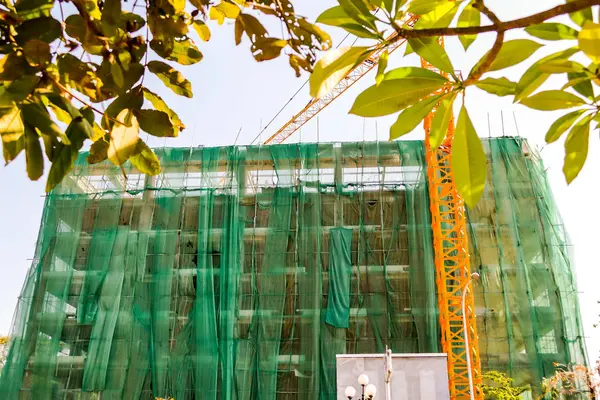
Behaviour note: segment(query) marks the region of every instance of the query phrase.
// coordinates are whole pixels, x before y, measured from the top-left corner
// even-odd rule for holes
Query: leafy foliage
[[[519,400],[521,399],[520,395],[531,389],[529,386],[514,386],[514,380],[506,375],[496,371],[490,371],[483,374],[483,384],[480,386],[486,399],[501,400]]]
[[[297,76],[310,71],[310,94],[317,99],[327,95],[360,63],[378,64],[374,85],[358,95],[350,112],[363,117],[376,117],[398,113],[397,122],[391,126],[390,139],[396,139],[412,131],[422,120],[432,113],[428,141],[432,147],[453,146],[453,171],[459,192],[471,207],[478,201],[486,181],[485,158],[481,156],[479,138],[463,102],[471,90],[482,90],[494,96],[513,96],[514,102],[539,111],[565,110],[565,114],[554,122],[545,136],[549,143],[565,138],[564,174],[568,182],[574,181],[586,162],[590,133],[600,121],[597,87],[600,83],[600,25],[591,10],[598,0],[565,0],[557,7],[514,21],[501,21],[483,0],[339,0],[336,6],[324,11],[314,24],[296,13],[291,0],[144,0],[145,12],[139,14],[139,6],[118,0],[17,0],[0,4],[0,125],[4,159],[8,163],[24,151],[27,161],[27,173],[32,180],[41,177],[45,163],[50,165],[47,189],[51,190],[71,169],[77,154],[87,140],[93,142],[89,162],[108,160],[119,165],[129,159],[142,172],[154,174],[160,170],[157,158],[139,136],[139,129],[157,137],[174,137],[186,127],[171,107],[143,83],[146,73],[154,74],[171,92],[189,98],[193,96],[193,87],[178,66],[192,66],[202,61],[201,43],[211,39],[211,29],[232,21],[236,46],[248,42],[252,56],[260,62],[286,55]],[[466,52],[483,32],[496,31],[496,41],[464,77],[457,72],[440,38],[457,36]],[[391,68],[389,55],[402,41],[406,41],[405,55],[415,53],[437,71],[413,67]],[[318,52],[331,49],[331,39],[319,24],[342,29],[364,40],[361,45],[330,50],[317,61]],[[502,76],[505,70],[535,58],[539,50],[559,43],[570,47],[538,59],[514,82]],[[271,35],[262,23],[266,18],[278,18],[284,27],[281,37]],[[565,85],[540,89],[551,76],[561,75]],[[520,29],[531,37],[505,40],[505,31]],[[448,135],[457,109],[461,109],[454,139]],[[107,102],[106,112],[95,105]],[[550,20],[562,15],[562,21]]]
[[[0,2],[0,127],[4,160],[8,164],[24,151],[29,179],[38,180],[43,174],[45,163],[50,165],[46,189],[51,190],[70,171],[84,142],[92,141],[88,162],[95,163],[107,160],[119,166],[128,160],[141,171],[148,174],[160,173],[160,164],[156,156],[140,137],[140,129],[156,137],[174,137],[186,127],[175,112],[157,95],[145,85],[144,77],[148,72],[154,74],[169,89],[178,95],[191,98],[193,93],[191,84],[175,65],[189,66],[202,62],[203,55],[198,44],[211,39],[211,25],[221,25],[227,20],[235,23],[235,44],[241,44],[247,37],[252,54],[257,61],[271,60],[285,53],[298,76],[301,70],[312,72],[319,51],[330,49],[331,39],[320,27],[297,15],[290,0],[258,0],[254,2],[235,0],[151,0],[130,2],[119,0],[18,0]],[[279,19],[287,32],[284,37],[276,37],[269,34],[262,21],[269,18]],[[106,111],[102,112],[99,103],[107,103]]]
[[[398,113],[398,120],[390,129],[390,141],[409,133],[431,113],[427,140],[434,149],[441,145],[452,146],[452,167],[458,191],[468,205],[473,206],[481,196],[486,180],[486,162],[477,133],[464,106],[464,98],[474,87],[496,96],[512,96],[515,102],[535,110],[545,111],[564,110],[569,112],[553,123],[546,135],[549,144],[565,136],[565,156],[563,172],[568,183],[572,182],[583,168],[587,157],[590,131],[597,128],[600,121],[597,87],[600,83],[600,24],[595,21],[591,6],[599,4],[593,0],[565,1],[558,7],[514,21],[501,21],[483,0],[459,0],[450,2],[442,0],[338,0],[339,5],[323,12],[316,21],[373,41],[371,46],[332,51],[323,55],[310,79],[311,95],[322,98],[343,80],[352,66],[367,58],[371,62],[380,61],[374,85],[358,95],[350,112],[363,117],[376,117]],[[465,77],[455,72],[451,59],[444,49],[440,36],[457,36],[466,52],[482,32],[496,31],[496,41]],[[414,52],[439,72],[407,67],[385,73],[389,63],[388,55],[401,41],[406,41],[406,55]],[[545,46],[553,46],[556,42],[567,43],[570,47],[537,60],[514,82],[497,74],[531,59]],[[566,84],[538,91],[551,75],[562,75]],[[505,31],[520,28],[532,38],[505,40]],[[463,99],[454,136],[448,136],[456,108],[456,99]],[[568,14],[572,20],[547,21],[553,17]],[[373,58],[370,54],[384,54],[380,59]],[[486,76],[487,72],[497,72],[495,77]],[[587,58],[587,65],[580,63]]]

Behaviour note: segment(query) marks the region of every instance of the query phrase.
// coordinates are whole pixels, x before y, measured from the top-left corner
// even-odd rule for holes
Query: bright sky
[[[238,144],[248,144],[282,107],[305,81],[306,77],[297,79],[286,58],[259,64],[252,59],[247,42],[235,48],[233,37],[233,25],[218,27],[210,24],[214,36],[209,43],[198,43],[206,59],[194,66],[178,68],[192,81],[195,97],[188,99],[171,95],[154,76],[145,80],[152,90],[159,92],[179,114],[188,128],[178,139],[150,140],[152,146],[208,146],[233,144],[240,129]],[[572,242],[578,279],[581,305],[590,357],[595,359],[600,349],[600,330],[592,327],[598,320],[600,294],[596,288],[600,278],[596,249],[598,242],[595,232],[600,226],[600,214],[596,208],[600,194],[595,173],[600,170],[600,147],[596,130],[590,140],[590,158],[577,180],[567,188],[561,170],[564,153],[562,141],[543,148],[542,152],[554,194]],[[8,333],[19,293],[34,252],[44,201],[45,176],[38,182],[27,181],[23,154],[16,161],[0,170],[0,267],[4,273],[0,283],[0,333]],[[541,148],[547,128],[562,113],[542,113],[512,104],[511,98],[498,98],[471,88],[466,97],[467,108],[480,136],[522,135]],[[317,141],[317,127],[320,141],[335,141],[386,140],[393,118],[364,119],[347,114],[356,95],[374,81],[374,76],[367,76],[323,112],[318,119],[305,126],[294,140]],[[503,20],[513,19],[546,9],[562,2],[557,0],[487,0],[486,4]],[[466,73],[491,45],[494,36],[489,34],[477,40],[466,55],[456,39],[448,39],[446,46],[455,68]],[[263,140],[306,104],[310,100],[305,87],[264,133]],[[314,20],[321,11],[335,4],[335,0],[295,1],[297,12]],[[419,65],[415,56],[403,59],[399,53],[390,56],[390,68],[405,65]],[[534,61],[529,61],[502,73],[513,81]],[[540,51],[535,58],[562,49],[556,44]],[[329,28],[336,46],[345,34]],[[418,128],[406,138],[420,140],[423,136],[422,129]],[[271,28],[274,33],[282,28],[276,23]],[[488,128],[489,117],[491,132]]]

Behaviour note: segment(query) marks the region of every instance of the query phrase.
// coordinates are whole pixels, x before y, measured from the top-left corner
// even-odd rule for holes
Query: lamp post
[[[472,273],[463,290],[462,297],[462,305],[463,325],[463,329],[465,337],[466,357],[468,371],[468,375],[470,396],[470,400],[475,400],[473,380],[471,362],[471,357],[469,343],[469,335],[467,323],[466,311],[465,307],[466,299],[466,295],[469,289],[468,288],[471,283],[475,280],[479,279],[480,274],[476,272]]]
[[[375,397],[376,393],[376,389],[375,385],[369,383],[369,377],[365,374],[361,374],[358,378],[358,382],[362,389],[362,393],[360,399],[361,400],[371,400]],[[356,389],[352,386],[348,386],[345,390],[345,395],[349,400],[353,400],[356,393]],[[355,400],[359,400],[358,398]]]

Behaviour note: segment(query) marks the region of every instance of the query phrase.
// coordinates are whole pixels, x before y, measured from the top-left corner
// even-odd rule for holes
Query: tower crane
[[[451,400],[475,399],[484,400],[480,387],[482,380],[473,293],[467,289],[471,274],[466,214],[464,202],[457,192],[451,165],[451,151],[454,134],[454,119],[450,120],[446,135],[440,147],[432,148],[428,142],[434,110],[424,119],[426,161],[432,223],[434,253],[442,350],[447,354],[450,396]],[[312,99],[300,112],[296,114],[275,133],[266,140],[264,144],[281,144],[375,67],[384,48],[380,47],[372,52],[364,61],[351,70],[330,93],[318,99]],[[389,54],[398,49],[407,40],[398,40],[388,47]],[[412,27],[417,20],[418,16],[410,16],[404,24]],[[421,66],[430,69],[436,69],[422,58]],[[388,39],[395,38],[395,32]],[[463,293],[464,297],[464,314],[463,311]],[[443,38],[439,39],[443,46]]]

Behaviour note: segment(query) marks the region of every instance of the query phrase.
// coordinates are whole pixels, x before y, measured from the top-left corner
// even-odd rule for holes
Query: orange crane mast
[[[474,399],[483,400],[483,394],[480,387],[482,379],[474,302],[474,296],[468,287],[471,275],[467,223],[464,202],[457,192],[453,177],[451,162],[451,151],[454,134],[454,120],[451,119],[445,139],[439,148],[432,148],[429,144],[429,136],[434,110],[424,119],[426,159],[431,212],[436,274],[436,285],[438,289],[438,304],[440,315],[441,345],[448,358],[449,387],[451,400]],[[274,134],[266,140],[263,144],[277,144],[282,143],[375,67],[384,48],[379,48],[371,53],[367,59],[350,71],[330,93],[319,99],[313,99]],[[406,40],[395,41],[388,49],[390,53],[399,48]],[[412,27],[419,17],[412,16],[404,23]],[[422,58],[421,63],[424,68],[435,69]],[[463,293],[465,297],[465,312],[463,316]],[[468,376],[472,376],[472,388]],[[393,38],[394,34],[387,39]]]

